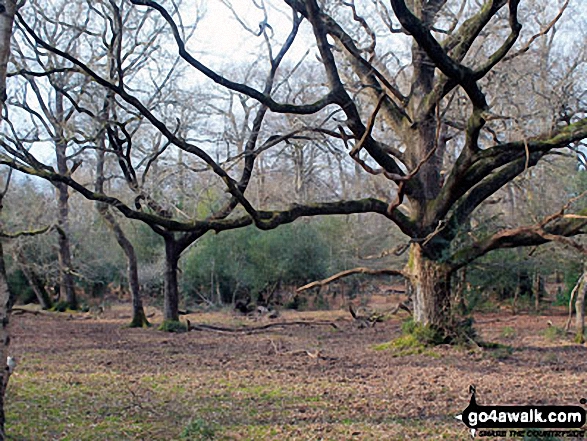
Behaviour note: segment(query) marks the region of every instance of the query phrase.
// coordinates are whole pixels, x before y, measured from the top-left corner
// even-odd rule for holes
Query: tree
[[[5,424],[4,401],[5,393],[10,374],[9,369],[5,361],[8,355],[8,348],[10,339],[8,326],[11,306],[11,296],[8,285],[4,260],[3,243],[0,240],[0,366],[3,366],[0,370],[0,441],[5,440]],[[16,1],[10,0],[0,2],[0,107],[3,107],[6,100],[6,81],[7,67],[10,54],[10,45],[13,23],[16,10]],[[0,211],[2,206],[2,200],[6,192],[7,187],[0,195]]]
[[[66,184],[88,198],[110,204],[126,216],[146,222],[165,239],[168,265],[166,273],[166,319],[177,320],[177,262],[182,251],[208,231],[218,232],[253,224],[264,231],[305,216],[375,212],[394,222],[408,238],[410,255],[405,269],[385,269],[380,272],[407,276],[414,290],[414,320],[447,332],[451,327],[450,280],[454,272],[495,249],[541,244],[550,240],[542,231],[557,237],[579,234],[587,222],[582,216],[549,218],[539,231],[535,224],[493,231],[472,241],[465,239],[471,216],[487,199],[545,159],[587,138],[587,124],[576,78],[568,77],[560,94],[552,91],[560,100],[564,110],[562,118],[558,108],[541,113],[511,111],[521,104],[531,110],[545,104],[529,96],[544,94],[531,78],[522,94],[516,95],[516,81],[523,82],[512,65],[532,54],[536,41],[556,28],[569,2],[556,11],[544,8],[554,18],[526,36],[520,23],[531,14],[519,1],[488,0],[483,3],[428,1],[391,0],[391,10],[382,2],[360,4],[291,0],[283,0],[293,15],[293,29],[276,54],[271,49],[271,26],[266,15],[257,32],[269,43],[269,74],[259,90],[257,78],[238,82],[196,59],[186,43],[178,12],[152,0],[130,0],[133,5],[146,7],[144,14],[157,13],[166,20],[184,62],[221,88],[259,102],[246,145],[241,175],[237,179],[229,173],[230,168],[179,133],[121,83],[114,83],[92,64],[43,39],[28,20],[19,15],[19,23],[28,37],[44,50],[60,56],[62,62],[111,92],[156,127],[171,144],[201,161],[224,185],[229,195],[228,202],[203,219],[181,220],[159,210],[147,213],[116,198],[89,190],[76,180],[49,167],[40,167],[19,149],[7,150],[2,162],[24,172]],[[259,152],[301,135],[327,137],[345,145],[353,161],[369,175],[384,176],[389,183],[388,196],[305,203],[274,210],[253,206],[246,193]],[[274,82],[282,62],[303,24],[308,25],[303,44],[317,51],[317,62],[309,61],[282,74],[286,79],[304,68],[313,70],[317,85],[308,94],[295,93],[289,103]],[[266,114],[295,116],[300,120],[322,117],[323,124],[292,129],[285,133],[267,133]],[[550,63],[552,75],[584,64],[584,50],[579,46],[566,62],[562,56]],[[510,103],[511,96],[519,97],[520,103]]]

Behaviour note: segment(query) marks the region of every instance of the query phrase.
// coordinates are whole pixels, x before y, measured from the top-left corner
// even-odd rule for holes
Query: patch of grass
[[[188,331],[187,326],[187,325],[179,321],[171,320],[166,320],[159,326],[158,330],[168,332],[179,333],[186,332]]]
[[[517,334],[516,330],[513,327],[507,326],[502,329],[502,330],[500,334],[502,338],[510,340],[515,338]]]
[[[415,334],[405,334],[391,341],[375,345],[372,348],[377,351],[384,351],[388,350],[392,351],[395,357],[399,357],[422,354],[431,356],[436,358],[440,356],[429,348],[429,346],[421,342]]]
[[[180,438],[183,440],[197,441],[214,440],[216,436],[217,429],[215,425],[208,422],[202,419],[195,419],[190,421],[180,434]]]
[[[472,318],[466,318],[460,321],[453,323],[445,328],[437,328],[432,326],[424,325],[415,322],[410,318],[402,323],[402,333],[405,335],[412,335],[417,341],[426,346],[434,346],[442,344],[461,345],[468,346],[477,339],[476,331],[473,326],[474,322]]]
[[[397,344],[405,346],[409,345],[413,346],[419,344],[424,346],[435,345],[445,343],[446,337],[443,332],[432,327],[419,324],[413,321],[413,319],[408,319],[402,323],[402,332],[405,337],[413,337],[410,339],[406,339]]]
[[[564,329],[561,328],[556,326],[548,326],[543,332],[542,330],[542,335],[548,340],[552,342],[556,341],[564,337],[566,333],[565,333]]]

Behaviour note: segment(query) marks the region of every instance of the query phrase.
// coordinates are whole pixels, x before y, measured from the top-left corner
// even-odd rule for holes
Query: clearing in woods
[[[476,314],[477,329],[486,340],[507,345],[494,350],[480,349],[471,350],[443,346],[410,355],[400,355],[379,345],[400,334],[400,316],[369,329],[358,329],[347,312],[286,312],[276,320],[255,321],[225,313],[200,313],[187,316],[192,323],[211,323],[227,326],[257,326],[278,321],[309,320],[333,320],[339,329],[327,326],[273,328],[257,334],[234,334],[203,331],[175,334],[149,329],[126,329],[129,308],[115,306],[98,319],[69,318],[68,314],[19,315],[13,317],[11,354],[20,361],[7,391],[7,431],[11,440],[243,440],[334,440],[471,439],[466,427],[453,418],[469,404],[468,386],[475,383],[480,404],[579,404],[580,398],[587,397],[587,348],[571,343],[559,331],[566,319],[562,311],[546,315]]]

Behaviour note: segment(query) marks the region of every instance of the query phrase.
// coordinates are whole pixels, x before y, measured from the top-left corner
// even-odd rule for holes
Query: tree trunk
[[[98,211],[114,234],[118,244],[125,254],[127,261],[127,275],[131,294],[132,310],[132,319],[129,327],[143,327],[150,326],[145,314],[141,297],[139,280],[138,275],[138,266],[136,254],[134,247],[123,231],[116,219],[109,210],[107,205],[102,203],[97,203],[96,206]],[[104,193],[104,187],[105,179],[104,175],[106,146],[105,135],[103,135],[100,140],[99,148],[97,149],[96,174],[95,191],[99,193]],[[102,118],[107,122],[109,115],[110,103],[115,98],[108,94],[104,108]]]
[[[11,300],[4,263],[3,245],[0,240],[0,378],[0,441],[5,441],[5,426],[4,397],[10,374],[6,361],[7,360],[9,343],[10,339],[8,326],[11,306]],[[10,56],[10,43],[12,34],[12,30],[16,8],[16,0],[2,0],[0,3],[0,108],[4,108],[4,104],[6,100],[6,76],[8,60]],[[0,212],[2,208],[2,201],[4,194],[0,195]],[[2,114],[0,114],[0,122],[2,118]]]
[[[165,258],[164,293],[164,321],[179,321],[179,301],[178,280],[177,276],[178,268],[178,262],[180,255],[173,237],[165,237]]]
[[[16,10],[16,0],[2,0],[0,3],[0,103],[3,106],[6,99],[6,82],[7,66],[10,55],[10,43],[14,18]]]
[[[585,299],[587,291],[587,267],[584,267],[583,274],[580,280],[580,286],[577,292],[577,295],[575,303],[576,319],[575,323],[576,333],[575,341],[578,343],[584,343],[584,335],[585,303]]]
[[[64,298],[70,309],[74,310],[78,309],[78,305],[75,290],[73,277],[71,273],[71,258],[69,238],[67,232],[67,202],[62,202],[67,199],[62,197],[63,191],[68,192],[66,187],[63,189],[58,189],[59,197],[58,196],[59,209],[58,224],[60,229],[58,236],[58,256],[60,279],[59,285],[60,287],[60,298]]]
[[[114,234],[117,242],[124,252],[127,259],[127,272],[132,304],[132,318],[130,327],[145,327],[150,326],[145,314],[141,297],[138,273],[138,267],[136,254],[133,246],[124,233],[124,232],[112,214],[105,205],[98,208],[101,214]]]
[[[409,277],[413,290],[413,303],[414,319],[416,323],[440,329],[448,329],[451,323],[450,296],[450,282],[451,274],[448,268],[445,264],[434,261],[425,256],[424,252],[419,244],[413,244],[410,250],[410,254],[408,264],[408,271]]]
[[[78,305],[75,290],[74,281],[72,273],[72,265],[70,248],[68,215],[69,209],[68,202],[69,198],[68,187],[64,182],[55,184],[57,191],[59,238],[59,246],[58,253],[59,261],[61,298],[64,298],[70,309],[74,310],[78,309]],[[58,172],[63,175],[68,174],[67,160],[66,153],[67,145],[63,137],[63,128],[56,125],[56,131],[57,135],[55,140],[57,164]],[[63,96],[60,92],[56,92],[55,110],[57,121],[63,121]]]
[[[42,309],[47,310],[53,306],[51,298],[27,263],[25,257],[20,249],[16,249],[13,255],[15,260],[35,295]]]
[[[453,298],[454,304],[460,314],[465,314],[467,309],[465,301],[465,292],[467,281],[467,267],[465,266],[458,271],[455,275],[456,282],[455,283],[455,293]]]
[[[5,424],[4,401],[4,397],[10,374],[7,364],[8,348],[10,340],[8,325],[11,306],[11,297],[8,285],[4,262],[3,245],[0,240],[0,374],[2,377],[0,380],[0,441],[5,440],[5,435],[4,428]]]
[[[533,287],[533,292],[535,304],[535,310],[538,312],[540,309],[540,302],[542,297],[544,297],[545,293],[544,283],[544,279],[540,273],[536,271],[534,276]]]

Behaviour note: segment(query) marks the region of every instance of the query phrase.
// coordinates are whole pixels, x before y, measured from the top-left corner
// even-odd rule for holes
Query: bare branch
[[[215,72],[197,60],[188,52],[182,39],[177,25],[166,9],[156,2],[151,0],[131,0],[132,3],[136,5],[148,6],[158,11],[169,24],[179,50],[179,55],[186,61],[209,78],[216,83],[229,89],[246,95],[255,99],[266,106],[273,111],[279,113],[306,114],[312,114],[335,102],[334,94],[330,93],[314,103],[306,105],[282,104],[276,102],[267,94],[262,93],[244,84],[231,81]]]
[[[325,279],[319,281],[315,281],[305,285],[297,289],[297,292],[301,292],[312,288],[324,286],[342,278],[357,274],[364,274],[378,276],[385,275],[407,277],[406,273],[402,270],[386,269],[381,269],[377,270],[364,267],[359,267],[347,270],[338,273]]]

